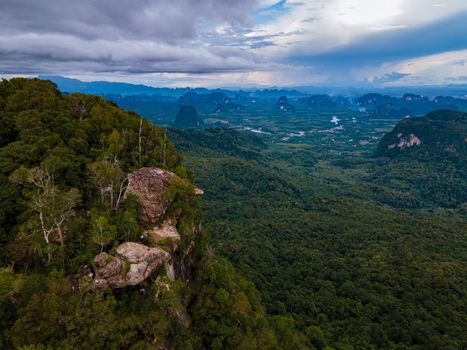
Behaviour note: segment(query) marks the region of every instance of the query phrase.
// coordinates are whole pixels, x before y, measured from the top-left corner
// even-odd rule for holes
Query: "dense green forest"
[[[404,119],[377,144],[354,147],[345,138],[382,133],[375,127],[349,119],[344,121],[349,130],[341,135],[309,134],[305,143],[298,136],[283,142],[269,136],[223,128],[166,130],[99,97],[80,94],[61,94],[50,81],[14,79],[0,82],[0,348],[11,349],[340,349],[463,349],[467,344],[467,230],[465,196],[465,114],[442,111],[423,118]],[[145,209],[136,195],[122,195],[129,174],[143,168],[167,170],[177,175],[164,192],[171,203],[161,220],[173,220],[181,237],[177,248],[151,240],[141,219]],[[130,241],[169,251],[172,265],[161,265],[141,284],[112,289],[97,290],[92,275],[98,269],[95,258],[105,252],[110,265],[122,243]],[[311,123],[329,123],[329,114],[318,115]],[[200,200],[194,196],[194,184],[205,191]],[[276,120],[299,130],[281,115]]]
[[[447,157],[430,161],[421,157],[387,157],[373,153],[340,155],[313,146],[265,143],[256,136],[229,129],[215,128],[206,130],[170,130],[169,136],[186,157],[185,164],[196,173],[196,182],[207,190],[202,201],[206,226],[211,232],[215,249],[230,260],[241,272],[254,281],[270,315],[291,315],[304,334],[312,334],[316,348],[356,349],[463,349],[467,344],[467,284],[467,223],[465,219],[465,159],[460,163]],[[466,129],[456,128],[457,142]],[[396,136],[409,120],[404,120],[396,129]]]
[[[467,113],[455,111],[442,110],[428,114],[424,117],[403,119],[394,129],[383,137],[377,148],[376,152],[381,163],[374,167],[371,176],[371,181],[374,186],[374,190],[381,202],[400,207],[413,208],[426,208],[430,209],[438,207],[456,208],[464,205],[467,201],[467,150],[466,146],[467,124]]]
[[[164,130],[134,114],[126,112],[100,97],[78,94],[62,95],[52,82],[17,78],[0,82],[0,222],[0,349],[258,349],[305,348],[317,343],[313,337],[295,333],[293,319],[281,316],[267,318],[254,285],[238,275],[230,263],[212,253],[205,229],[200,231],[201,211],[194,195],[190,177],[181,163],[182,158],[169,141]],[[177,215],[177,229],[181,237],[178,249],[171,253],[173,262],[184,273],[176,273],[174,279],[164,265],[156,271],[142,284],[118,289],[97,290],[90,277],[96,268],[95,255],[107,256],[107,263],[117,261],[115,257],[122,242],[133,241],[155,246],[155,242],[142,237],[143,227],[140,221],[141,205],[136,195],[121,196],[126,174],[142,167],[155,167],[172,171],[178,175],[163,194],[172,200],[165,216]],[[128,274],[133,265],[124,265],[123,271]]]

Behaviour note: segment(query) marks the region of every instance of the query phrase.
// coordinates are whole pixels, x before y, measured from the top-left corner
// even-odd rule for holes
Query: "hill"
[[[408,208],[424,208],[428,210],[439,207],[446,208],[462,208],[467,200],[467,184],[465,180],[467,173],[466,145],[465,136],[467,132],[467,113],[452,111],[435,111],[424,117],[403,119],[394,128],[382,138],[375,152],[376,159],[368,178],[375,199],[382,203],[397,207]]]
[[[216,256],[209,246],[206,231],[201,229],[201,215],[196,196],[203,192],[196,189],[181,162],[181,157],[166,137],[165,130],[96,96],[77,94],[62,95],[50,81],[14,79],[0,82],[0,227],[0,348],[44,349],[48,348],[85,349],[258,349],[305,348],[310,340],[294,333],[293,321],[286,317],[267,318],[253,284],[239,276],[230,263]]]
[[[202,118],[199,116],[197,111],[195,107],[190,105],[182,105],[179,109],[175,117],[174,126],[180,128],[193,128],[200,127],[204,125]]]
[[[383,137],[378,147],[377,154],[389,156],[407,156],[428,159],[439,158],[460,160],[460,158],[465,159],[467,148],[466,144],[467,126],[467,113],[447,110],[441,110],[427,114],[425,117],[415,118],[408,118],[399,122],[394,129]]]

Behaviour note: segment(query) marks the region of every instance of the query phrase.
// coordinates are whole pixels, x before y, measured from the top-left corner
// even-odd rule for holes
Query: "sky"
[[[56,74],[88,81],[97,80],[120,81],[158,86],[248,87],[253,86],[397,86],[467,84],[467,0],[195,0],[0,0],[0,76]]]

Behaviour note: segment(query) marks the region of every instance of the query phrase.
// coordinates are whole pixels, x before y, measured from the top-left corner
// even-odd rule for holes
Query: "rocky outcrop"
[[[407,137],[402,137],[402,134],[398,134],[399,142],[395,144],[388,145],[388,149],[392,149],[396,147],[401,149],[419,145],[423,142],[415,135],[410,133]]]
[[[150,238],[156,243],[166,244],[172,252],[176,250],[181,239],[175,224],[175,219],[160,222],[169,206],[170,202],[165,198],[164,194],[165,190],[169,187],[172,180],[179,177],[172,172],[163,169],[146,167],[133,172],[128,175],[128,186],[125,195],[134,194],[138,196],[139,202],[142,208],[142,211],[139,218],[145,228],[144,235]],[[198,196],[203,195],[203,190],[195,187],[193,195]]]
[[[117,247],[115,257],[103,251],[94,258],[95,276],[93,280],[93,289],[97,290],[121,288],[139,284],[147,279],[149,275],[159,267],[165,264],[168,278],[173,280],[175,276],[175,257],[174,253],[180,243],[181,239],[176,227],[176,221],[181,212],[174,210],[172,219],[165,218],[165,214],[171,203],[165,196],[166,190],[174,179],[179,177],[172,172],[158,168],[145,167],[128,174],[128,185],[124,197],[133,194],[137,196],[142,209],[139,218],[140,223],[144,229],[143,234],[161,247],[150,247],[134,242],[125,242]],[[202,195],[203,191],[195,188],[192,195]]]
[[[148,247],[142,244],[131,242],[125,242],[117,247],[116,252],[116,256],[112,256],[104,252],[101,253],[94,258],[95,272],[95,278],[92,285],[94,289],[122,288],[127,286],[136,285],[142,282],[154,271],[165,263],[170,260],[170,254],[160,248],[154,247]]]
[[[167,202],[164,197],[164,192],[169,185],[171,180],[178,176],[172,172],[163,169],[146,167],[136,170],[128,175],[128,186],[125,195],[134,194],[138,196],[142,208],[142,212],[139,219],[145,224],[154,225],[163,215],[167,209],[170,203]]]
[[[128,185],[125,194],[125,198],[130,194],[134,194],[138,196],[141,205],[143,209],[139,219],[146,225],[155,225],[164,214],[170,204],[164,197],[164,192],[169,186],[172,180],[179,177],[176,174],[167,170],[153,167],[145,167],[128,174]],[[198,188],[195,188],[193,194],[197,196],[201,195],[205,192]]]

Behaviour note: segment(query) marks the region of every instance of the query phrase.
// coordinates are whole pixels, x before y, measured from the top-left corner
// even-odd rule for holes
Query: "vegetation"
[[[256,146],[261,141],[251,142],[252,136],[231,130],[209,129],[199,130],[170,131],[171,138],[184,152],[187,166],[196,174],[198,185],[205,189],[203,204],[206,225],[212,234],[214,247],[255,283],[270,314],[293,319],[301,330],[301,334],[313,348],[356,349],[460,349],[467,345],[466,284],[467,224],[465,218],[465,190],[460,187],[456,193],[450,183],[462,184],[455,165],[449,160],[425,161],[412,158],[396,159],[353,153],[336,156],[328,151],[317,150],[312,145],[272,144]],[[220,137],[226,137],[226,143],[237,145],[227,152],[218,146]],[[418,209],[409,211],[400,207]]]
[[[203,125],[203,121],[199,115],[195,107],[190,105],[182,105],[179,109],[175,117],[175,121],[174,125],[180,128],[199,127]]]
[[[198,229],[201,218],[197,202],[191,194],[187,172],[181,165],[181,158],[165,135],[165,131],[133,113],[124,112],[115,105],[99,97],[77,94],[62,95],[52,83],[39,80],[13,79],[0,82],[0,227],[0,348],[37,349],[201,349],[274,349],[289,348],[289,339],[282,337],[281,320],[268,321],[254,286],[239,276],[228,262],[215,256],[209,248],[206,233]],[[182,238],[178,253],[183,262],[186,279],[169,280],[164,271],[157,271],[144,285],[103,292],[92,291],[91,267],[94,256],[102,251],[112,252],[117,245],[125,241],[137,241],[142,233],[137,221],[138,201],[134,196],[123,197],[127,173],[144,166],[156,166],[176,172],[181,179],[168,190],[174,207],[168,210],[181,212],[177,228]],[[306,341],[297,335],[296,348]]]
[[[267,103],[245,95],[235,97],[245,108],[233,108],[230,118],[221,111],[208,112],[212,124],[221,121],[256,134],[218,127],[199,130],[165,130],[99,97],[77,94],[62,95],[50,81],[14,79],[0,82],[0,348],[35,349],[161,349],[464,349],[467,345],[467,274],[467,230],[465,196],[465,113],[441,111],[422,118],[403,120],[390,132],[396,121],[372,120],[370,113],[350,111],[347,102],[338,98],[317,97],[301,102],[293,98],[285,100],[295,107],[285,111],[277,107],[280,93]],[[172,202],[165,216],[178,215],[177,229],[182,239],[174,256],[185,278],[170,279],[163,266],[141,285],[97,293],[92,288],[93,257],[103,251],[113,254],[116,246],[125,241],[140,241],[142,229],[137,219],[140,208],[136,196],[124,196],[128,173],[146,165],[164,168],[180,175],[163,194]],[[211,107],[216,103],[235,102],[225,95],[191,96]],[[407,134],[419,136],[423,143],[387,150]],[[194,182],[206,192],[200,204],[193,194]],[[171,141],[184,153],[184,162]]]
[[[441,110],[427,114],[425,117],[404,119],[390,132],[382,139],[377,151],[378,155],[398,156],[402,156],[406,155],[413,159],[419,159],[430,161],[434,159],[448,159],[457,163],[465,168],[467,147],[465,138],[467,133],[467,113],[454,111]],[[417,137],[421,143],[415,147],[397,147],[401,137],[405,137],[412,134]]]

